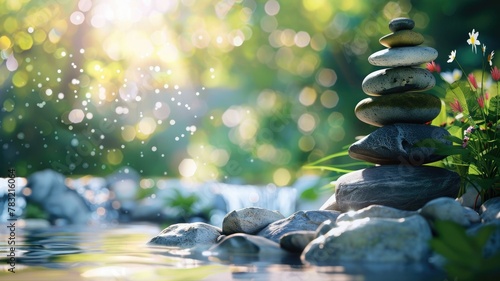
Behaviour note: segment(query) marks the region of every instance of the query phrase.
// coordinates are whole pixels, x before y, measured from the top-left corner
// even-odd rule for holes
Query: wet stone
[[[335,208],[343,212],[354,210],[358,210],[375,204],[387,206],[403,210],[408,210],[412,211],[417,210],[433,199],[441,197],[448,197],[455,198],[458,192],[460,184],[460,178],[458,174],[452,171],[442,168],[427,166],[389,165],[383,165],[350,172],[340,177],[336,182],[336,203]],[[329,206],[323,206],[322,209],[329,209]]]
[[[196,223],[182,223],[171,225],[163,230],[149,241],[149,244],[154,245],[174,247],[185,248],[190,248],[199,246],[207,248],[216,243],[218,238],[221,234],[221,229],[205,223],[198,222]]]
[[[421,46],[414,46],[410,47],[401,47],[384,49],[374,53],[368,57],[369,63],[375,66],[389,67],[410,66],[414,66],[418,65],[435,60],[438,56],[438,52],[434,48]]]
[[[441,110],[441,100],[433,95],[421,93],[401,93],[363,99],[355,106],[355,114],[358,119],[368,124],[380,127],[387,125],[398,123],[408,123],[423,124],[431,121],[438,115]]]
[[[432,73],[425,69],[413,67],[399,67],[395,68],[384,69],[373,72],[366,76],[362,83],[362,88],[365,93],[372,96],[377,96],[396,93],[402,93],[412,91],[422,91],[430,89],[434,87],[436,82]]]
[[[281,237],[279,242],[281,247],[284,249],[292,252],[301,253],[304,249],[310,242],[316,238],[316,231],[294,231],[286,234]]]
[[[320,224],[327,220],[335,221],[340,214],[340,212],[336,211],[322,210],[324,211],[318,210],[320,211],[299,211],[286,218],[272,223],[258,233],[259,236],[263,236],[276,242],[279,242],[280,238],[287,233],[299,230],[307,230],[316,231],[316,230]]]
[[[235,233],[241,233],[254,234],[258,232],[264,228],[271,223],[281,219],[285,218],[282,214],[276,211],[269,210],[261,208],[251,207],[238,210],[234,210],[226,215],[223,220],[222,225],[222,230],[225,235],[229,235]]]
[[[399,18],[395,18],[390,21],[389,24],[389,29],[393,32],[399,31],[402,30],[410,30],[414,28],[415,24],[415,23],[412,19],[408,18],[400,17]]]
[[[357,141],[350,146],[348,151],[350,157],[356,159],[378,164],[407,164],[416,166],[444,159],[444,155],[435,154],[436,149],[434,143],[429,140],[437,141],[446,145],[451,145],[451,142],[445,139],[450,134],[446,129],[434,126],[418,124],[396,123],[397,124],[387,125],[379,128],[365,137]]]
[[[429,241],[432,237],[431,231],[426,221],[420,216],[416,215],[401,219],[375,218],[368,218],[356,220],[349,222],[343,222],[326,234],[315,239],[306,247],[302,254],[301,259],[306,263],[316,265],[330,265],[339,261],[358,262],[362,261],[379,262],[416,262],[426,260],[430,253]]]
[[[424,42],[424,38],[422,34],[411,30],[402,30],[392,33],[388,34],[384,36],[379,39],[380,44],[386,47],[391,48],[397,47],[414,46],[420,45]]]

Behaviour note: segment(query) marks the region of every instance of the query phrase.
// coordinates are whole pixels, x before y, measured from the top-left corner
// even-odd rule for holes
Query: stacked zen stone
[[[389,23],[389,29],[394,32],[380,38],[380,43],[387,48],[369,56],[368,61],[374,66],[388,67],[371,73],[363,80],[362,90],[371,97],[364,99],[356,105],[355,114],[359,120],[380,128],[350,146],[349,154],[352,158],[378,164],[374,167],[350,173],[340,177],[336,183],[336,193],[321,208],[343,211],[356,210],[375,204],[383,205],[405,210],[416,210],[432,199],[444,196],[449,197],[456,197],[459,187],[459,175],[443,168],[430,167],[422,165],[445,158],[435,153],[435,149],[431,140],[436,140],[444,144],[451,144],[444,138],[449,134],[445,129],[425,124],[433,120],[441,111],[441,102],[439,98],[422,92],[435,86],[435,79],[429,71],[418,66],[437,58],[437,51],[431,47],[419,46],[425,41],[421,34],[413,31],[414,21],[407,18],[396,18]]]

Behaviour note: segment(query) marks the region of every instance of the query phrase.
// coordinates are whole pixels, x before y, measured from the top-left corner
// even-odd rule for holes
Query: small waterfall
[[[213,187],[213,191],[221,195],[225,199],[227,206],[227,211],[230,211],[240,209],[247,207],[258,207],[278,211],[285,216],[288,216],[296,211],[297,193],[296,189],[291,187],[277,187],[271,184],[265,186],[249,185],[239,185],[220,183],[215,183]]]

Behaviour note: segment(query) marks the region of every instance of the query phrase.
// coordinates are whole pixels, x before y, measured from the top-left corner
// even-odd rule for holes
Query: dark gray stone
[[[238,210],[234,210],[226,215],[223,220],[222,226],[222,230],[224,235],[228,235],[238,233],[255,234],[264,228],[271,223],[281,219],[285,218],[282,214],[276,211],[269,210],[261,208],[249,207]]]
[[[380,127],[387,125],[398,123],[410,123],[423,124],[429,122],[439,115],[441,108],[441,99],[429,94],[408,92],[404,93],[393,94],[363,99],[355,106],[355,114],[358,119],[368,124]]]
[[[215,244],[218,238],[221,234],[221,229],[205,223],[199,222],[194,223],[181,223],[172,225],[164,229],[156,236],[150,240],[148,244],[182,248],[194,248],[192,247],[201,248],[199,247],[207,248]]]
[[[326,234],[315,239],[304,249],[301,258],[303,262],[314,265],[328,265],[342,261],[355,262],[365,261],[374,262],[417,262],[426,260],[430,254],[429,241],[432,237],[431,231],[428,224],[421,216],[416,215],[401,219],[375,218],[368,218],[356,220],[349,222],[343,222]]]
[[[496,197],[488,200],[482,204],[479,211],[480,211],[481,218],[484,222],[488,222],[496,220],[500,220],[500,197]]]
[[[368,59],[369,63],[375,66],[389,67],[410,66],[416,66],[428,62],[435,60],[438,56],[438,52],[434,48],[422,46],[412,46],[410,47],[404,47],[390,48],[378,51],[369,56]]]
[[[416,166],[444,159],[444,155],[435,154],[436,149],[435,144],[431,141],[424,141],[430,139],[441,142],[443,144],[451,145],[451,142],[445,139],[449,135],[448,131],[443,128],[434,126],[418,124],[397,123],[397,124],[388,125],[381,127],[362,139],[352,144],[349,148],[349,155],[353,158],[377,164],[407,164]],[[422,145],[415,146],[418,142]]]
[[[376,96],[413,91],[422,91],[430,89],[434,87],[436,82],[434,76],[426,69],[414,67],[398,67],[396,68],[387,68],[373,72],[366,76],[362,83],[362,88],[365,93],[369,95]]]
[[[63,175],[51,170],[44,170],[32,174],[28,179],[27,187],[31,188],[31,194],[26,197],[28,203],[34,203],[40,206],[50,217],[51,224],[62,219],[65,223],[75,224],[83,224],[87,223],[90,217],[91,211],[83,198],[74,190],[67,187],[65,183],[65,178]]]
[[[296,231],[290,232],[286,234],[281,237],[279,242],[281,247],[286,250],[297,253],[301,253],[310,242],[316,238],[316,231],[302,231]]]
[[[336,182],[336,207],[343,212],[354,210],[358,210],[374,204],[387,206],[404,210],[417,210],[433,199],[441,197],[450,197],[455,198],[458,193],[460,182],[460,178],[458,174],[443,168],[424,166],[392,165],[383,165],[364,169],[352,172],[341,176]],[[328,209],[327,205],[324,209]]]
[[[389,23],[389,29],[393,32],[395,32],[401,30],[410,30],[414,28],[415,24],[415,22],[411,19],[409,18],[400,17],[392,19]]]
[[[336,211],[321,210],[319,211],[299,211],[286,218],[272,223],[258,233],[259,236],[262,236],[272,240],[278,243],[281,237],[282,236],[287,233],[299,230],[305,230],[316,231],[316,230],[320,224],[327,220],[335,221],[340,214],[340,212]]]

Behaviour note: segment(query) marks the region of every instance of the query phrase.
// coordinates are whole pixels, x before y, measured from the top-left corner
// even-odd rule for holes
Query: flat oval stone
[[[408,18],[400,17],[399,18],[395,18],[390,21],[389,24],[389,29],[394,32],[401,30],[410,30],[414,28],[415,24],[415,23],[412,19]]]
[[[398,123],[410,123],[423,124],[433,120],[439,113],[441,109],[441,100],[433,95],[421,93],[402,93],[398,94],[394,94],[377,97],[367,98],[360,101],[355,108],[355,114],[359,120],[368,124],[380,127],[387,125]]]
[[[335,191],[336,203],[339,211],[346,212],[352,210],[358,210],[373,205],[382,205],[403,210],[415,211],[424,206],[427,202],[440,197],[449,197],[454,198],[457,196],[460,185],[460,176],[456,173],[447,169],[435,167],[427,166],[391,165],[383,165],[354,171],[339,177],[335,183]]]
[[[399,67],[395,68],[387,68],[373,72],[366,76],[362,83],[362,88],[365,93],[372,96],[376,96],[395,93],[400,93],[412,91],[422,91],[430,89],[434,87],[436,83],[435,79],[431,72],[426,69],[411,67]]]
[[[388,34],[380,38],[379,41],[383,46],[390,48],[396,47],[411,46],[416,46],[421,44],[425,41],[423,35],[417,32],[410,30],[402,30],[392,33]]]
[[[375,66],[390,67],[407,66],[411,66],[418,65],[435,60],[438,56],[438,52],[434,48],[423,46],[413,46],[409,47],[401,47],[384,49],[374,53],[368,57],[369,63]]]
[[[435,154],[436,150],[434,142],[430,141],[426,142],[426,140],[434,140],[446,145],[451,145],[451,142],[445,139],[450,133],[445,129],[440,127],[418,124],[396,123],[398,124],[389,125],[379,128],[368,135],[352,144],[349,148],[349,157],[377,164],[401,164],[417,166],[443,159],[445,155]],[[422,145],[415,146],[418,142]]]

